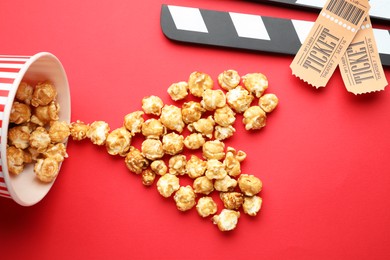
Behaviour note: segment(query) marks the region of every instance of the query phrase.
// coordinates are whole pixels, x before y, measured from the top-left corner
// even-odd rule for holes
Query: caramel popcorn
[[[7,148],[7,159],[8,171],[13,174],[17,175],[21,173],[23,171],[24,167],[24,162],[25,162],[24,158],[24,154],[23,150],[14,146],[10,146],[8,147]]]
[[[182,115],[183,121],[185,124],[189,124],[197,121],[200,119],[205,110],[199,102],[191,101],[184,103],[182,107]]]
[[[87,137],[87,133],[89,129],[89,124],[85,124],[85,123],[79,120],[75,121],[77,122],[72,122],[70,125],[70,135],[71,135],[73,140],[75,140],[79,141],[84,139]]]
[[[29,105],[15,101],[12,106],[10,114],[9,121],[10,123],[21,124],[30,121],[31,115],[31,110]]]
[[[172,86],[171,84],[167,91],[170,96],[172,100],[176,101],[184,99],[188,94],[188,83],[184,81],[180,81],[182,82],[173,83]]]
[[[147,169],[143,171],[141,175],[142,179],[142,181],[143,185],[147,186],[151,186],[152,185],[154,181],[156,176],[155,171],[154,173],[151,169]]]
[[[161,176],[157,182],[157,189],[160,194],[164,197],[167,198],[169,197],[176,191],[180,188],[179,179],[178,177],[172,174],[168,173],[162,176]]]
[[[218,140],[211,140],[213,141],[209,141],[205,142],[202,148],[204,158],[210,160],[208,159],[213,159],[222,160],[225,156],[224,147],[225,147],[224,143]]]
[[[50,144],[47,148],[42,154],[44,157],[45,158],[52,158],[58,162],[59,163],[63,161],[64,161],[64,159],[68,157],[68,155],[66,151],[66,148],[64,143],[57,143],[55,144]],[[33,157],[33,156],[31,153],[30,155]]]
[[[168,168],[163,160],[154,160],[150,165],[151,170],[156,174],[161,176],[166,174],[168,170]]]
[[[190,74],[188,82],[188,87],[191,94],[197,97],[202,97],[203,92],[207,89],[212,89],[214,83],[212,79],[208,74],[200,72],[195,71]]]
[[[69,137],[70,133],[69,124],[64,121],[55,121],[50,125],[49,134],[50,138],[53,143],[62,143],[66,142],[67,138]]]
[[[243,83],[245,87],[248,91],[252,93],[258,98],[261,96],[268,87],[268,81],[266,77],[266,76],[261,73],[251,73],[247,74],[242,77]]]
[[[205,176],[200,176],[194,180],[193,185],[195,193],[199,193],[207,195],[211,193],[214,189],[214,186],[212,180],[211,180]]]
[[[244,113],[243,123],[245,124],[245,129],[248,130],[254,130],[263,128],[266,124],[266,113],[258,106],[250,106]]]
[[[143,116],[144,112],[142,111],[136,111],[126,115],[124,118],[124,125],[128,131],[129,131],[134,134],[136,133],[140,133],[141,131],[142,126],[144,122]]]
[[[184,139],[184,144],[188,149],[192,149],[193,150],[198,149],[203,146],[203,145],[205,142],[205,140],[202,134],[198,133],[193,133],[189,135]]]
[[[220,126],[219,125],[215,127],[214,135],[215,139],[219,140],[221,141],[226,139],[232,136],[235,132],[236,131],[234,127],[230,125],[226,127]]]
[[[30,121],[41,126],[43,126],[46,124],[50,123],[51,121],[55,121],[59,120],[59,116],[60,106],[58,102],[54,101],[53,101],[48,104],[49,105],[43,106],[39,106],[35,108],[34,112],[31,117]]]
[[[30,130],[28,126],[24,126],[20,125],[9,129],[8,132],[8,138],[9,142],[17,148],[24,149],[28,147],[29,146]]]
[[[42,127],[37,127],[30,135],[30,140],[29,138],[30,144],[30,146],[37,149],[38,152],[44,152],[51,142],[50,136],[46,129]]]
[[[207,164],[206,162],[195,155],[191,155],[190,159],[187,161],[186,166],[186,172],[190,178],[194,178],[193,179],[201,176],[204,175],[205,172],[207,168]]]
[[[219,215],[215,215],[212,219],[214,224],[216,224],[221,231],[230,231],[235,229],[238,222],[238,220],[240,216],[240,212],[228,209],[223,209]]]
[[[270,94],[265,94],[259,98],[259,105],[266,113],[270,113],[271,112],[277,107],[278,103],[278,99],[276,95],[274,94],[268,93]]]
[[[226,95],[228,105],[237,113],[242,113],[249,108],[250,105],[254,98],[247,90],[240,86],[228,91]]]
[[[142,133],[145,137],[149,138],[153,138],[157,139],[161,136],[166,133],[166,129],[164,125],[162,124],[160,120],[152,118],[147,120],[142,124]]]
[[[214,185],[215,190],[223,192],[233,191],[237,185],[237,181],[229,176],[230,175],[226,175],[224,178],[215,180]]]
[[[185,138],[181,135],[174,133],[176,132],[171,132],[171,133],[164,135],[162,141],[164,153],[171,155],[175,155],[182,152],[184,147],[184,142],[183,144],[184,139]]]
[[[214,113],[214,121],[219,125],[225,127],[227,127],[233,124],[235,121],[236,120],[235,113],[230,107],[226,105],[226,106],[219,108],[216,109]]]
[[[172,156],[169,160],[169,173],[175,175],[184,175],[186,172],[186,159],[185,155],[174,155],[176,156]]]
[[[258,196],[252,196],[250,197],[246,197],[245,196],[243,205],[242,205],[244,213],[245,213],[251,216],[256,216],[259,211],[260,211],[262,204],[262,198]]]
[[[19,125],[22,126],[27,127],[27,128],[30,133],[36,129],[39,125],[36,124],[31,122],[32,121],[21,124]]]
[[[162,112],[160,118],[161,121],[168,129],[176,131],[180,133],[182,132],[184,127],[184,123],[182,117],[181,110],[180,108],[173,105],[166,105],[162,108]]]
[[[229,176],[235,177],[241,174],[241,165],[239,160],[237,159],[235,149],[234,152],[232,151],[227,150],[226,155],[224,161],[225,168]]]
[[[143,111],[147,114],[151,114],[159,116],[161,114],[161,110],[164,105],[162,100],[158,97],[153,95],[152,96],[146,97],[142,99],[142,107]]]
[[[224,89],[228,91],[238,86],[240,82],[240,77],[237,71],[231,69],[223,72],[218,75],[218,82],[220,86]]]
[[[202,118],[195,122],[188,125],[188,129],[192,132],[196,132],[200,133],[208,138],[212,138],[213,134],[214,128],[215,123],[213,118],[211,115],[206,118]]]
[[[206,196],[199,199],[196,206],[196,209],[198,213],[201,217],[207,217],[216,213],[217,211],[217,205],[213,199],[211,198],[213,197]]]
[[[107,152],[111,155],[115,155],[126,156],[127,152],[129,151],[132,138],[132,134],[124,127],[121,127],[114,130],[110,133],[108,135],[106,141],[106,146]]]
[[[191,186],[187,185],[188,186],[181,186],[177,191],[174,196],[174,200],[176,203],[177,208],[181,211],[185,211],[189,210],[195,206],[196,204],[196,200],[195,202],[196,195],[193,190]]]
[[[220,192],[220,197],[223,202],[225,208],[233,210],[238,210],[242,205],[244,201],[244,198],[242,193],[236,192],[222,192],[221,194]]]
[[[241,191],[244,195],[249,196],[253,196],[259,193],[262,189],[262,183],[260,179],[253,175],[243,174],[242,173],[238,179],[238,184]]]
[[[223,91],[219,89],[217,90],[207,89],[203,92],[201,104],[205,109],[209,111],[213,111],[217,108],[225,107],[226,103],[226,97]]]
[[[59,171],[59,164],[54,158],[48,157],[49,158],[42,159],[38,159],[34,167],[34,170],[35,174],[40,181],[48,183],[53,181],[57,176]]]
[[[51,102],[55,99],[57,95],[57,91],[52,83],[45,81],[47,82],[42,82],[37,84],[34,89],[31,102],[31,105],[35,107],[48,105]]]
[[[207,168],[206,169],[205,176],[211,180],[216,179],[223,179],[227,174],[224,164],[220,161],[216,159],[209,159],[206,164]]]
[[[31,146],[28,147],[28,148],[24,150],[26,154],[27,152],[31,158],[32,161],[36,161],[41,157],[41,153],[39,152],[38,152],[37,148],[35,148]],[[46,149],[45,151],[47,151]]]
[[[231,147],[228,147],[227,151],[232,151],[235,156],[236,159],[240,162],[244,161],[246,159],[247,155],[244,151],[240,150],[236,152],[234,148],[233,150]]]
[[[29,151],[28,153],[28,149],[24,149],[23,152],[23,160],[25,164],[28,164],[34,162],[34,160],[32,155]]]
[[[154,160],[162,158],[164,155],[164,153],[161,140],[156,139],[147,139],[142,142],[142,148],[141,146],[142,153],[146,158],[150,160]]]
[[[140,151],[136,148],[132,146],[130,146],[130,149],[128,154],[126,155],[125,160],[126,165],[129,170],[137,174],[140,174],[145,169],[149,166],[149,162]]]
[[[26,104],[30,104],[32,99],[32,95],[34,90],[32,86],[25,82],[21,82],[19,85],[19,86],[16,93],[15,98],[21,102],[25,103]]]
[[[106,141],[106,139],[109,133],[110,129],[109,125],[106,122],[102,121],[94,121],[90,126],[87,132],[87,137],[91,140],[93,144],[100,145],[104,145]]]
[[[158,97],[151,95],[142,99],[142,111],[136,111],[125,115],[123,126],[109,133],[109,125],[102,121],[96,121],[90,125],[77,121],[69,126],[70,134],[74,140],[81,140],[88,136],[94,143],[106,144],[108,154],[125,156],[126,167],[131,171],[140,175],[143,185],[152,186],[157,176],[157,190],[165,199],[172,196],[179,211],[188,211],[196,205],[196,210],[201,217],[215,215],[212,219],[221,231],[235,230],[240,214],[239,209],[242,205],[244,213],[254,217],[260,210],[262,201],[258,194],[262,188],[262,182],[255,176],[241,173],[241,163],[246,157],[246,152],[229,147],[225,150],[225,143],[221,141],[232,137],[236,131],[234,124],[236,120],[236,113],[243,113],[243,122],[247,130],[260,128],[265,126],[266,113],[271,112],[278,105],[278,98],[273,94],[262,94],[268,85],[265,76],[259,73],[248,74],[243,77],[244,88],[239,85],[241,78],[236,70],[228,70],[218,75],[218,83],[227,93],[219,89],[213,89],[213,81],[208,74],[195,71],[189,76],[188,83],[183,81],[172,84],[168,89],[168,93],[173,101],[185,99],[189,91],[193,96],[202,98],[200,102],[193,101],[183,102],[182,107],[166,104]],[[49,105],[39,105],[36,109],[25,132],[30,134],[25,151],[20,149],[20,165],[14,164],[16,168],[21,167],[28,161],[38,160],[42,166],[44,161],[48,159],[59,163],[67,156],[64,143],[50,144],[44,148],[31,145],[33,133],[41,131],[42,127],[33,130],[35,124],[43,126],[58,120],[58,110],[54,98]],[[9,143],[25,147],[26,143],[15,128],[9,138]],[[215,189],[218,193],[225,208],[216,216],[217,204],[210,195]],[[142,133],[144,139],[139,150],[130,144],[135,133]],[[202,149],[203,160],[193,153],[187,162],[184,147],[191,150]],[[179,177],[186,174],[193,179],[193,185],[181,186]],[[259,98],[259,105],[250,107],[255,95]],[[159,116],[159,118],[143,119],[144,114]],[[190,133],[181,134],[186,125]],[[48,115],[50,104],[54,116]],[[204,196],[196,202],[196,194]]]

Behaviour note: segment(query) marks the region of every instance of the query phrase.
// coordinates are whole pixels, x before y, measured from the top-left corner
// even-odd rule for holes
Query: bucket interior
[[[25,206],[33,205],[38,202],[48,193],[54,182],[50,183],[43,183],[36,178],[33,170],[34,164],[27,164],[23,172],[18,175],[10,174],[9,175],[6,163],[6,146],[7,140],[6,135],[8,131],[8,123],[9,115],[17,87],[22,80],[34,86],[39,82],[47,80],[53,82],[58,93],[57,97],[57,101],[60,105],[59,120],[62,121],[70,122],[70,98],[69,87],[66,74],[61,64],[56,57],[48,53],[40,53],[30,58],[30,62],[27,62],[25,66],[27,66],[24,71],[21,70],[14,82],[14,92],[10,94],[9,101],[5,110],[2,132],[1,142],[2,164],[5,177],[8,175],[8,182],[7,183],[8,189],[13,199],[18,203]]]

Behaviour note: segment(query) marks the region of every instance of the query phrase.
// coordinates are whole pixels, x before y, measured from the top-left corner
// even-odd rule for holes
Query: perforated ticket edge
[[[356,95],[380,91],[384,90],[388,83],[381,62],[376,43],[371,23],[370,17],[367,16],[361,26],[347,50],[343,56],[339,65],[340,71],[347,91]]]

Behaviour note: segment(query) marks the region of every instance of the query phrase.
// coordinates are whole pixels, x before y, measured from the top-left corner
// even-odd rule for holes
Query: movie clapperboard
[[[162,5],[161,14],[161,27],[164,34],[167,38],[175,41],[225,47],[257,51],[295,55],[298,51],[315,22],[308,21],[270,17],[243,13],[218,11],[197,8],[172,5]],[[386,66],[390,66],[390,30],[373,28],[378,50],[382,64]],[[295,2],[304,2],[297,0],[293,1],[281,0],[279,2]]]

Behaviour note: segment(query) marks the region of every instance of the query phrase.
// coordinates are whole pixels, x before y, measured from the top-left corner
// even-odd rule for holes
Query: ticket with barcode
[[[367,16],[363,22],[359,30],[343,56],[339,65],[341,74],[345,85],[348,91],[357,94],[361,94],[376,91],[384,90],[388,83],[386,79],[377,48],[369,16]]]
[[[304,43],[303,43],[290,66],[293,74],[308,83],[317,88],[325,86],[340,62],[348,47],[354,38],[363,21],[367,15],[370,7],[367,0],[328,0],[321,11],[320,14],[312,28]]]

